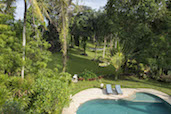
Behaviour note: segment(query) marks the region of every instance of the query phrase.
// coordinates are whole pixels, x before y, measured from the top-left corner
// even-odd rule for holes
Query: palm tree
[[[68,16],[67,18],[68,14],[67,16],[67,10],[68,4],[65,4],[65,1],[61,0],[61,17],[62,23],[61,34],[63,38],[62,40],[63,46],[63,72],[67,71],[66,70],[67,56],[67,34],[68,36],[67,31],[67,20]]]
[[[68,16],[69,8],[72,4],[72,0],[59,0],[60,10],[60,16],[61,22],[60,29],[59,33],[60,31],[60,39],[62,43],[63,60],[63,72],[67,71],[66,70],[67,60],[67,45],[68,29],[69,29],[68,26]]]
[[[26,24],[27,14],[27,10],[28,0],[24,0],[24,9],[25,7],[24,12],[24,18],[23,33],[23,45],[22,43],[23,49],[23,56],[22,57],[24,63],[25,61],[25,55],[26,51],[25,53],[26,41]],[[31,5],[33,6],[35,12],[43,22],[44,19],[43,16],[39,7],[36,0],[29,0]],[[24,80],[24,73],[25,67],[23,63],[21,74],[21,76]]]
[[[117,41],[117,47],[116,52],[113,56],[112,58],[111,56],[111,63],[115,68],[115,74],[116,72],[115,76],[115,80],[117,80],[119,75],[119,71],[121,67],[124,63],[125,61],[124,46],[120,44],[118,40]]]
[[[28,1],[24,0],[24,6],[25,4],[24,9],[25,7],[24,12],[24,19],[23,32],[23,57],[22,58],[24,62],[25,60],[25,54],[26,40],[26,25],[27,11],[27,2]],[[21,74],[21,76],[24,80],[24,71],[25,67],[23,63]]]
[[[59,37],[61,41],[62,46],[63,60],[63,72],[67,71],[66,70],[67,62],[67,40],[69,28],[69,15],[72,11],[72,8],[74,8],[70,6],[72,6],[76,7],[77,6],[72,3],[72,0],[48,0],[48,4],[52,7],[49,7],[49,11],[51,18],[52,18],[51,23],[52,24],[56,27],[57,32],[59,32]]]

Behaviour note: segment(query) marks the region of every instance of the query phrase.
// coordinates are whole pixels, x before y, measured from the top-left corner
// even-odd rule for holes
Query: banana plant
[[[115,71],[116,75],[115,76],[115,80],[117,80],[119,75],[119,71],[121,67],[124,63],[125,59],[125,56],[123,52],[124,49],[123,48],[121,44],[120,46],[118,41],[117,49],[116,54],[115,52],[114,56],[111,57],[111,64],[115,67]]]

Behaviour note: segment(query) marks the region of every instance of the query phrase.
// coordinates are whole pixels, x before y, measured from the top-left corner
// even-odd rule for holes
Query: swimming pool
[[[77,114],[171,114],[171,106],[161,99],[160,98],[150,94],[144,93],[137,93],[130,98],[126,100],[108,100],[102,99],[92,100],[85,103],[81,105],[77,111]]]

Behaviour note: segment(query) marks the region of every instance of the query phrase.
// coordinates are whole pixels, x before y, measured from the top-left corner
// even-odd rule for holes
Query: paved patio
[[[157,96],[161,98],[167,102],[171,105],[171,96],[168,95],[162,92],[152,89],[144,89],[140,88],[134,89],[126,88],[122,88],[123,94],[124,95],[117,95],[115,91],[114,90],[114,94],[108,95],[107,94],[105,89],[93,88],[92,89],[88,89],[80,92],[75,95],[72,97],[71,98],[72,100],[69,107],[64,108],[62,114],[76,114],[76,112],[79,106],[84,103],[90,100],[97,99],[120,99],[129,97],[137,92],[143,92],[150,93]]]

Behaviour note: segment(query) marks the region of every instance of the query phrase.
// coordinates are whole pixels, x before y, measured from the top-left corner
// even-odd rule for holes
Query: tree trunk
[[[74,38],[73,37],[75,36],[71,35],[71,47],[72,49],[74,47],[74,43],[73,42]]]
[[[84,50],[84,55],[86,55],[86,43],[85,41],[83,45],[85,46],[83,46]]]
[[[74,41],[75,45],[79,47],[80,45],[79,36],[77,35],[74,36]]]
[[[95,45],[95,55],[94,60],[96,60],[97,54],[97,43],[96,34],[94,35]]]
[[[97,43],[96,41],[95,48],[95,56],[94,60],[96,60],[97,54]]]
[[[115,49],[117,49],[117,38],[115,38]]]
[[[114,71],[116,71],[115,74],[115,80],[118,80],[118,76],[119,74],[117,69]]]
[[[86,50],[87,42],[88,38],[84,36],[82,39],[82,41],[84,52],[85,57],[87,54],[86,55]]]
[[[26,20],[27,16],[26,18],[27,14],[27,4],[26,0],[24,0],[25,8],[24,15],[24,19],[23,32],[23,57],[22,58],[24,62],[25,60],[25,53],[26,39]],[[21,74],[22,79],[24,79],[24,71],[25,67],[23,64]]]
[[[111,33],[110,40],[110,52],[112,56],[113,54],[113,35]]]
[[[65,8],[64,10],[64,4],[62,4],[62,27],[63,41],[63,45],[62,43],[63,47],[63,72],[66,72],[66,68],[67,58],[67,33],[66,28],[67,30],[66,25],[67,24],[66,19],[67,17],[65,16],[67,16],[65,12],[64,13]]]
[[[67,40],[66,42],[67,38],[66,40],[66,35],[64,35],[64,39],[63,48],[63,72],[66,72],[66,68],[67,58]],[[64,34],[65,34],[65,33],[64,32]]]
[[[106,40],[107,40],[105,36],[104,38],[104,42],[103,55],[103,59],[105,57],[106,45]]]

